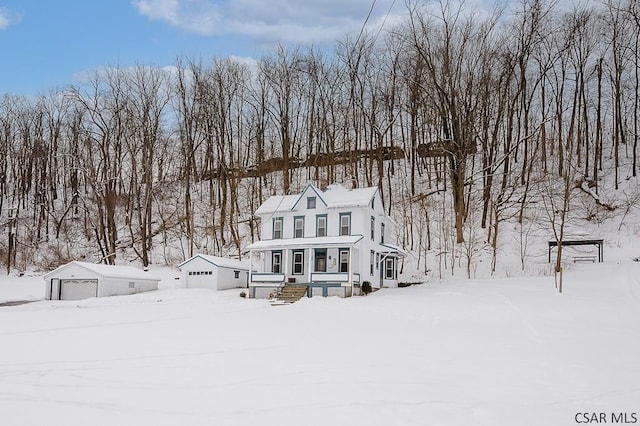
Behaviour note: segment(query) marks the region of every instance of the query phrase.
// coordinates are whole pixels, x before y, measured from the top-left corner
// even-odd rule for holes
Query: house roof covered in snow
[[[249,268],[248,264],[242,262],[238,260],[234,259],[220,257],[203,254],[197,254],[192,257],[179,264],[177,268],[182,268],[186,264],[197,258],[200,258],[218,267],[233,269],[248,270]]]
[[[267,214],[277,212],[283,212],[290,211],[293,207],[297,201],[299,197],[298,195],[275,195],[270,197],[256,210],[255,214]]]
[[[365,206],[369,205],[377,191],[377,187],[358,188],[354,189],[348,189],[339,184],[334,184],[330,185],[323,191],[313,185],[309,184],[300,194],[292,195],[278,195],[272,196],[268,199],[256,210],[256,214],[267,214],[279,212],[285,212],[293,210],[296,205],[305,192],[311,189],[319,196],[321,200],[329,209],[334,208],[339,208]]]
[[[74,265],[105,278],[127,278],[160,281],[160,278],[142,270],[129,266],[97,264],[86,262],[72,261],[44,275],[44,278],[53,277],[60,271],[68,268]]]
[[[348,189],[341,185],[337,184],[332,184],[323,193],[325,199],[329,208],[337,208],[357,206],[368,206],[377,191],[377,187],[372,187],[352,189]]]

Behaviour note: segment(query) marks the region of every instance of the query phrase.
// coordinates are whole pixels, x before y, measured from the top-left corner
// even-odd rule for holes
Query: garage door
[[[214,278],[213,271],[189,271],[187,277],[187,288],[203,288],[216,289],[216,283]]]
[[[93,297],[97,297],[97,287],[98,283],[97,280],[68,279],[61,281],[61,300],[78,300]]]

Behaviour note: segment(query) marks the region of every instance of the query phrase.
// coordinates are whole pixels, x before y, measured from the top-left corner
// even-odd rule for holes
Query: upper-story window
[[[350,235],[351,233],[351,214],[349,213],[340,213],[340,231],[339,235]]]
[[[370,236],[370,237],[372,241],[375,241],[375,217],[373,216],[371,216]]]
[[[315,209],[316,207],[316,197],[308,197],[307,200],[307,209]]]
[[[316,216],[316,236],[319,237],[323,237],[327,236],[327,216],[325,215],[320,215]]]
[[[371,204],[370,205],[372,209],[375,209],[375,197],[373,197],[371,201]]]
[[[300,216],[294,218],[294,238],[303,238],[304,236],[304,217]]]
[[[381,223],[381,237],[380,241],[383,245],[385,241],[385,224],[383,223]]]
[[[282,239],[283,237],[282,233],[283,229],[283,218],[281,217],[275,217],[277,218],[273,218],[273,239]]]

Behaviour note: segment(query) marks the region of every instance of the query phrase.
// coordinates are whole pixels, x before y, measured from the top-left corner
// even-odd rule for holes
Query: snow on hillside
[[[575,425],[577,412],[632,413],[640,412],[640,265],[620,250],[618,260],[605,249],[606,263],[572,265],[565,274],[565,294],[555,292],[553,277],[509,278],[468,280],[454,279],[398,289],[384,289],[367,297],[305,299],[293,305],[272,307],[267,301],[240,299],[238,290],[218,292],[180,288],[171,270],[164,271],[166,278],[158,292],[80,301],[45,301],[0,308],[0,409],[3,424],[20,425],[279,425]],[[0,300],[32,298],[44,284],[36,277],[0,279]],[[24,294],[14,289],[17,279]]]

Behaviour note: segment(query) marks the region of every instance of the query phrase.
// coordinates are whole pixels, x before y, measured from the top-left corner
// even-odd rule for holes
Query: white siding
[[[134,278],[106,278],[101,280],[98,291],[98,297],[102,297],[118,295],[127,295],[147,291],[158,290],[158,285],[157,281],[145,280]]]
[[[255,295],[253,296],[257,299],[268,299],[270,295],[275,294],[276,290],[277,292],[277,287],[255,287],[254,289]]]
[[[237,288],[247,288],[247,273],[249,272],[235,269],[224,268],[220,267],[221,268],[217,268],[218,272],[217,279],[217,289],[219,290]],[[238,271],[238,278],[235,278],[235,272]]]
[[[126,295],[146,291],[157,290],[158,286],[158,281],[153,279],[145,280],[138,277],[132,278],[121,277],[115,278],[110,277],[106,278],[95,272],[73,263],[70,263],[56,272],[53,276],[50,273],[45,281],[45,295],[47,299],[52,299],[51,288],[51,280],[60,280],[61,285],[60,292],[62,300],[77,300],[83,298],[96,296],[95,286],[89,284],[85,282],[84,284],[77,282],[83,280],[93,280],[97,282],[97,296],[101,297],[117,295]],[[54,288],[53,300],[57,298],[58,288]],[[71,280],[76,282],[67,281],[65,286],[65,280]]]
[[[187,288],[208,288],[216,290],[220,290],[236,288],[247,288],[248,269],[219,267],[204,259],[196,256],[181,266],[183,282]],[[202,273],[199,275],[189,275],[189,272],[196,273]],[[211,275],[202,274],[211,271]],[[238,271],[238,278],[234,277]]]
[[[327,219],[326,228],[328,237],[338,237],[340,233],[340,214],[350,214],[350,235],[362,235],[361,239],[352,250],[352,271],[360,275],[361,281],[369,281],[373,287],[387,286],[392,287],[397,286],[397,280],[381,280],[380,271],[381,267],[376,261],[391,249],[381,245],[381,228],[384,223],[384,243],[391,243],[395,241],[394,223],[386,214],[379,191],[367,192],[354,192],[355,200],[348,200],[348,194],[338,192],[333,194],[323,193],[318,194],[308,186],[296,205],[291,210],[272,213],[261,213],[261,240],[273,240],[273,218],[282,217],[282,239],[290,239],[294,237],[294,218],[304,216],[304,237],[311,238],[316,237],[316,216],[325,215]],[[254,264],[263,272],[272,272],[272,252],[267,250],[261,253],[263,257],[254,256]],[[339,272],[340,265],[338,248],[334,247],[327,250],[327,272]],[[282,272],[292,276],[293,250],[282,250]],[[308,276],[308,266],[315,267],[314,250],[305,249],[304,274],[300,279]],[[316,208],[307,209],[307,199],[310,195],[316,197]],[[371,273],[370,264],[371,250],[375,253],[373,273]],[[373,241],[371,237],[371,220],[373,216],[375,223]],[[367,203],[365,194],[373,194],[373,209],[370,198]],[[325,198],[329,204],[328,208],[320,199]]]

